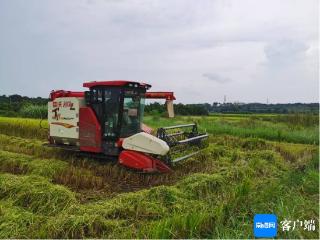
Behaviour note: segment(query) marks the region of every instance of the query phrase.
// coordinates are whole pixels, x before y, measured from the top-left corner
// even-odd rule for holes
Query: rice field
[[[223,116],[162,118],[155,116],[147,116],[144,122],[154,128],[189,122],[197,122],[202,130],[206,130],[210,135],[208,148],[202,153],[174,167],[173,172],[166,174],[141,174],[122,168],[113,162],[90,158],[43,146],[47,136],[46,130],[47,122],[43,121],[40,129],[40,121],[34,119],[12,118],[0,117],[0,238],[253,238],[253,218],[255,213],[275,213],[279,222],[285,219],[292,220],[316,220],[316,231],[307,231],[300,227],[286,233],[278,228],[278,238],[319,238],[319,133],[318,122],[308,117],[300,119],[291,118],[283,119],[276,115],[238,116]]]

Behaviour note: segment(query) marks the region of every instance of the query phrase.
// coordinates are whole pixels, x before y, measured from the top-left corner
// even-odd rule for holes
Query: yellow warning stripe
[[[65,123],[57,122],[53,122],[50,124],[58,125],[62,126],[66,128],[70,128],[75,127],[74,125]]]

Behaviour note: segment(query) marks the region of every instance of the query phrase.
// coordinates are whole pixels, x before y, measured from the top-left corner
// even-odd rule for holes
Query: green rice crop
[[[4,200],[12,200],[14,205],[25,208],[35,213],[48,215],[55,214],[67,208],[76,201],[74,194],[66,188],[61,186],[52,184],[46,178],[38,176],[33,175],[25,176],[18,176],[10,174],[0,174],[0,198]]]
[[[26,210],[25,208],[13,205],[12,201],[7,201],[1,200],[0,203],[0,239],[15,238],[31,238],[34,236],[34,232],[39,232],[38,226],[45,221],[45,217],[40,216]]]
[[[309,117],[305,117],[303,113],[296,116],[286,116],[274,115],[260,116],[260,115],[248,117],[235,115],[200,117],[183,117],[179,116],[173,119],[163,118],[156,116],[145,116],[145,123],[156,129],[156,128],[173,125],[186,123],[186,121],[191,122],[195,122],[199,124],[200,129],[214,135],[226,134],[243,137],[256,137],[276,141],[283,141],[296,143],[315,144],[319,144],[319,128],[316,120],[316,116]],[[29,138],[46,139],[47,137],[47,130],[48,124],[46,120],[42,121],[40,128],[40,120],[33,119],[15,118],[0,117],[0,133],[10,135]],[[279,118],[282,121],[274,121]]]
[[[64,151],[57,148],[55,148],[44,146],[45,142],[40,140],[34,139],[29,139],[1,134],[0,135],[0,150],[2,150],[14,152],[21,153],[34,156],[40,158],[62,158],[66,159],[71,158],[74,154],[73,153]]]
[[[281,141],[297,143],[314,144],[319,144],[319,128],[317,124],[307,124],[310,122],[308,118],[301,117],[300,124],[303,124],[304,119],[306,122],[307,126],[293,129],[284,123],[275,122],[271,116],[270,121],[266,121],[254,118],[234,117],[221,117],[219,118],[210,116],[208,117],[179,117],[174,119],[160,118],[155,121],[154,117],[148,115],[145,119],[146,124],[151,126],[155,129],[161,127],[180,124],[196,122],[202,131],[205,131],[213,135],[217,135],[226,134],[245,138],[250,137],[255,137],[275,141]]]
[[[9,173],[34,175],[41,176],[47,178],[51,181],[71,187],[74,189],[81,189],[85,188],[92,189],[98,189],[107,186],[102,177],[94,175],[94,172],[84,168],[74,166],[69,162],[56,159],[36,159],[29,155],[22,154],[4,151],[0,150],[0,171]]]
[[[0,150],[0,170],[11,173],[25,173],[37,175],[49,178],[50,179],[59,173],[65,170],[68,166],[67,162],[55,159],[46,160],[44,159],[36,159],[33,157],[28,155],[9,152]]]
[[[0,117],[0,133],[3,134],[21,137],[35,139],[40,139],[44,140],[47,139],[48,134],[46,129],[48,125],[47,121],[45,120],[40,124],[40,120],[38,119],[17,118],[1,117]]]

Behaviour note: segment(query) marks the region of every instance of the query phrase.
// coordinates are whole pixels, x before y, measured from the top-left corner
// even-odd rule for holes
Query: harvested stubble
[[[65,188],[62,192],[50,191],[53,186],[48,187],[49,193],[45,193],[43,188],[46,184],[38,184],[39,179],[28,177],[15,177],[6,174],[1,176],[3,181],[0,190],[7,197],[4,199],[11,203],[11,208],[20,209],[17,207],[22,207],[21,214],[24,214],[19,224],[23,226],[28,225],[32,231],[28,232],[20,231],[15,232],[7,226],[0,226],[5,231],[1,233],[3,237],[20,237],[24,236],[31,237],[62,238],[103,237],[127,236],[132,233],[127,226],[141,226],[149,220],[158,220],[170,215],[172,211],[177,212],[183,212],[189,209],[190,204],[199,210],[204,207],[202,203],[197,200],[192,198],[192,193],[189,197],[189,191],[184,192],[183,184],[180,189],[173,187],[159,187],[134,193],[122,194],[112,199],[90,204],[82,205],[77,204],[72,196]],[[10,221],[11,217],[5,213],[0,216],[6,222]],[[16,185],[20,185],[23,183],[29,187],[27,188],[23,186],[17,189]],[[60,203],[65,203],[66,201],[71,203],[63,207]],[[127,231],[123,231],[121,227],[127,227]],[[29,181],[32,182],[33,187],[30,186]],[[200,174],[197,178],[203,178]],[[33,221],[31,221],[28,217],[32,217]],[[53,213],[52,209],[57,209]],[[51,217],[52,213],[56,216]],[[38,221],[41,217],[42,222]]]
[[[229,214],[246,211],[246,200],[253,191],[255,196],[249,198],[252,205],[258,209],[265,208],[268,203],[268,194],[265,194],[261,200],[262,206],[255,202],[255,197],[258,198],[260,194],[268,189],[269,185],[264,182],[252,181],[252,179],[261,179],[260,174],[255,171],[254,166],[242,166],[242,162],[238,161],[231,170],[222,174],[195,174],[188,177],[171,187],[159,187],[134,193],[126,194],[122,194],[110,201],[106,204],[102,202],[91,205],[97,207],[101,204],[103,208],[101,215],[111,218],[122,219],[138,221],[136,228],[148,222],[139,233],[141,237],[154,237],[158,238],[169,237],[187,237],[212,236],[214,230],[210,228],[213,222],[224,224],[224,220]],[[285,176],[285,172],[281,170],[269,169],[269,176],[273,179],[279,176],[279,170]],[[241,237],[251,237],[251,226],[248,225],[242,233]],[[157,226],[161,226],[166,225],[169,229],[157,232]],[[110,204],[113,202],[117,204],[116,211],[113,209],[110,213]],[[284,190],[281,184],[281,188],[275,187],[279,194]],[[278,184],[271,181],[270,187],[273,188]],[[291,192],[287,195],[285,197],[286,201],[291,198]],[[135,237],[127,232],[128,235],[119,235],[123,237]],[[102,211],[98,209],[94,212]],[[150,230],[151,225],[154,230]],[[153,221],[147,221],[153,218]],[[196,226],[194,229],[190,226]],[[287,188],[291,189],[292,185]]]
[[[96,223],[96,228],[97,232],[93,232],[92,226],[90,236],[117,237],[125,237],[136,236],[137,232],[134,232],[149,222],[158,221],[169,216],[174,212],[178,213],[189,212],[192,205],[194,213],[200,210],[207,209],[207,206],[200,201],[189,190],[185,190],[183,184],[179,188],[163,186],[158,187],[133,193],[121,194],[110,200],[87,204],[79,208],[74,208],[67,218],[65,213],[54,218],[50,218],[48,226],[55,229],[53,237],[66,237],[65,233],[70,233],[70,224],[61,224],[61,221],[68,222],[75,220],[81,216],[93,216],[93,219],[99,219]],[[72,237],[85,237],[82,226],[78,228],[72,228]],[[205,186],[204,182],[198,190],[196,186],[194,190],[202,193]],[[208,175],[200,175],[196,176],[197,180],[204,178],[207,179]],[[208,190],[205,191],[209,194],[212,188],[211,183],[208,183]],[[110,224],[114,225],[112,229],[107,229]],[[121,225],[123,228],[119,231]],[[130,232],[130,228],[134,230]]]
[[[263,172],[264,157],[268,162],[274,159],[277,163],[277,167],[282,167],[283,163],[279,160],[279,156],[275,156],[271,150],[275,147],[272,143],[262,140],[253,138],[251,139],[245,139],[227,136],[221,136],[209,139],[212,143],[208,149],[201,154],[190,160],[176,166],[173,173],[149,175],[136,173],[123,168],[115,164],[104,162],[102,163],[92,159],[83,159],[73,160],[71,165],[63,170],[54,175],[54,182],[68,186],[75,190],[88,189],[102,190],[108,192],[125,192],[136,191],[144,188],[161,185],[161,184],[172,185],[184,176],[189,174],[198,172],[207,173],[212,173],[222,169],[227,169],[231,166],[233,161],[244,159],[254,165],[261,166]],[[299,145],[302,152],[306,150],[305,145]],[[281,145],[275,144],[277,149],[281,149]],[[229,159],[232,161],[221,161],[220,158],[225,159]],[[41,166],[39,166],[38,171],[41,171]],[[44,146],[38,145],[39,149]],[[251,161],[250,159],[256,159]]]
[[[262,178],[253,165],[249,165],[250,160],[238,160],[234,162],[227,158],[221,157],[220,162],[227,162],[224,166],[228,166],[228,171],[223,171],[223,165],[217,165],[219,173],[211,174],[198,173],[185,177],[173,186],[161,186],[132,193],[121,194],[111,199],[85,204],[79,204],[74,198],[69,196],[69,191],[62,187],[61,195],[70,201],[69,206],[62,209],[60,205],[56,206],[57,201],[47,201],[48,197],[44,197],[45,201],[55,206],[47,206],[48,209],[60,209],[56,212],[49,212],[39,209],[39,205],[21,204],[21,199],[29,199],[29,195],[38,197],[38,193],[43,191],[45,184],[32,184],[28,195],[21,196],[21,191],[9,184],[4,184],[11,186],[4,196],[15,207],[23,207],[24,216],[32,216],[34,220],[31,224],[27,217],[22,217],[21,222],[15,223],[23,226],[29,224],[31,231],[26,234],[22,231],[10,232],[4,228],[3,237],[19,237],[23,236],[32,237],[57,238],[82,238],[86,237],[121,238],[135,237],[148,238],[170,238],[175,237],[179,238],[202,237],[230,237],[235,236],[245,238],[251,237],[251,225],[240,225],[241,221],[232,219],[234,215],[242,217],[245,222],[251,222],[252,213],[269,208],[275,209],[275,213],[280,217],[285,217],[288,212],[281,212],[277,204],[284,202],[291,206],[292,193],[299,185],[304,191],[315,192],[315,186],[306,189],[307,180],[303,180],[293,188],[291,185],[284,185],[282,181],[291,181],[287,171],[283,169],[276,170],[272,168],[267,169],[269,178]],[[307,211],[307,217],[316,217],[316,212],[310,207],[315,205],[304,206],[304,210],[293,208],[287,210],[294,217]],[[270,188],[282,197],[271,201],[268,192]],[[13,221],[8,214],[1,215],[3,222]],[[309,162],[307,168],[315,169],[315,161]],[[29,177],[26,181],[38,182],[39,178]],[[275,163],[268,154],[264,161],[271,161],[270,165]],[[19,186],[25,181],[17,180],[13,186]],[[4,178],[8,180],[18,178],[11,175]],[[253,212],[248,211],[247,205],[252,206]],[[45,189],[49,189],[54,185],[50,184]],[[299,201],[294,204],[301,204],[304,200]],[[28,211],[32,211],[34,215],[30,215]],[[218,228],[211,228],[214,224]],[[20,199],[16,203],[14,199]],[[37,198],[31,197],[32,201]],[[227,229],[236,229],[231,231]]]
[[[312,219],[318,219],[318,196],[319,160],[316,146],[308,145],[280,143],[253,138],[241,138],[229,136],[211,136],[209,148],[200,155],[174,168],[174,173],[159,175],[143,175],[132,172],[113,164],[100,163],[92,159],[77,159],[65,156],[58,157],[58,153],[51,152],[42,146],[42,142],[0,135],[0,148],[29,155],[0,151],[0,171],[15,172],[28,175],[20,176],[0,173],[0,238],[252,238],[252,219],[255,212],[274,212],[280,220],[286,217]],[[318,232],[307,232],[298,230],[287,235],[280,233],[280,238],[318,238]],[[80,199],[87,198],[83,204],[76,199],[76,195],[67,188],[79,191]],[[46,169],[44,165],[50,165],[49,161],[57,161],[58,164]],[[51,173],[50,168],[57,169]],[[53,156],[61,160],[51,159]],[[66,185],[61,186],[53,183]]]
[[[77,190],[86,189],[94,189],[96,190],[108,188],[108,185],[101,176],[98,176],[94,175],[94,172],[84,168],[80,168],[75,166],[70,165],[69,167],[55,175],[53,179],[53,182],[60,184],[62,184],[72,188],[73,189]]]

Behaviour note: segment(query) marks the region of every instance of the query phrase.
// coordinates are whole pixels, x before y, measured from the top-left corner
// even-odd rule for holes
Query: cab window
[[[143,108],[142,104],[144,104],[144,95],[139,93],[139,92],[132,90],[128,91],[126,91],[124,95],[123,112],[122,120],[121,135],[122,136],[124,137],[132,135],[141,131],[141,112],[143,115]]]

